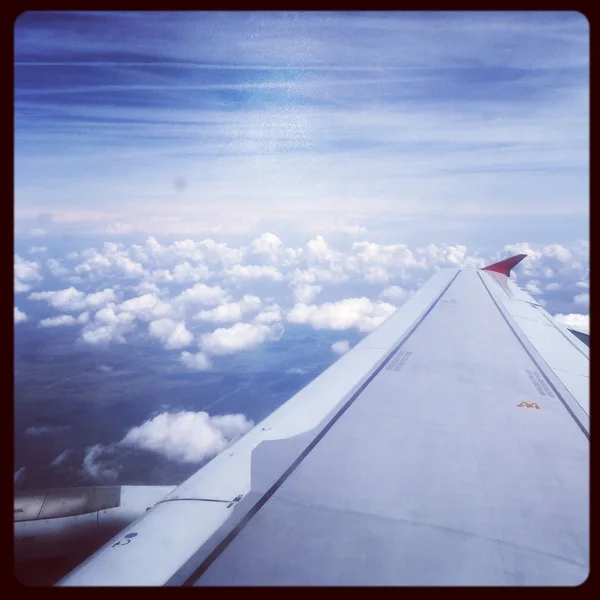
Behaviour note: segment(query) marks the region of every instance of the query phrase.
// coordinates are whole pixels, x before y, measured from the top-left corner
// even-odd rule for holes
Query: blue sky
[[[271,231],[280,236],[324,233],[347,226],[366,228],[374,241],[482,243],[561,242],[587,237],[589,205],[589,26],[580,13],[109,13],[24,13],[15,25],[16,225],[18,235],[37,228],[55,232],[179,234],[249,234]]]
[[[584,331],[589,330],[589,25],[579,13],[233,13],[62,13],[24,13],[15,24],[15,470],[27,468],[26,485],[77,485],[91,481],[175,483],[315,377],[402,304],[440,267],[480,267],[512,254],[529,254],[516,270],[519,283],[561,321]],[[136,452],[153,452],[163,463],[148,459],[148,471],[136,472],[139,456],[129,455],[132,443]]]

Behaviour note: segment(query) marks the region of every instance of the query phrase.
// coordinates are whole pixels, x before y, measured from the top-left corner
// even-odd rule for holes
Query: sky
[[[589,331],[589,26],[583,15],[574,12],[246,13],[52,13],[28,12],[15,23],[15,464],[16,480],[29,485],[100,483],[178,483],[315,377],[388,317],[441,267],[480,267],[513,254],[528,253],[514,277],[557,319],[583,331]]]
[[[424,243],[437,241],[501,245],[518,241],[549,243],[587,236],[589,196],[589,25],[581,13],[478,12],[300,13],[243,12],[157,13],[49,13],[25,12],[15,24],[15,183],[17,231],[169,235],[274,233],[280,236],[367,229],[378,241]]]

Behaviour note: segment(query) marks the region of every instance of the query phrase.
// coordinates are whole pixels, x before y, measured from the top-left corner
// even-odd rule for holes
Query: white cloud
[[[153,282],[147,281],[143,281],[132,288],[135,291],[143,295],[146,294],[150,294],[159,295],[161,292],[160,288]]]
[[[31,286],[15,279],[14,282],[14,292],[17,293],[21,293],[29,291],[31,288]]]
[[[81,333],[81,340],[89,344],[96,345],[104,345],[112,342],[125,343],[125,334],[133,330],[135,326],[135,315],[130,312],[116,312],[116,304],[112,303],[96,312],[94,316],[94,320],[88,323],[83,329]],[[85,323],[85,319],[80,314],[81,321]]]
[[[194,354],[186,351],[183,351],[180,356],[181,362],[188,368],[193,370],[202,371],[209,370],[212,366],[210,359],[203,352],[199,352]]]
[[[203,265],[192,266],[189,262],[183,262],[183,263],[176,265],[172,274],[173,281],[180,283],[192,283],[207,279],[209,277],[210,273],[207,267]]]
[[[25,321],[28,320],[28,316],[23,312],[18,309],[15,305],[14,310],[14,324],[20,323]]]
[[[310,240],[306,245],[308,258],[313,262],[322,262],[330,260],[335,255],[325,240],[322,235],[317,235],[314,239]]]
[[[294,249],[285,247],[282,241],[274,234],[266,232],[252,241],[247,250],[248,255],[252,257],[253,261],[259,260],[260,262],[274,265],[278,264],[286,268],[296,263],[302,252],[302,248]]]
[[[168,318],[174,316],[175,310],[171,303],[162,300],[155,295],[151,293],[129,299],[123,302],[117,307],[119,311],[125,312],[133,314],[137,318],[147,321],[163,318]]]
[[[66,289],[54,291],[35,292],[29,295],[29,299],[34,300],[45,300],[54,308],[61,310],[69,310],[78,311],[84,309],[84,304],[85,294],[73,287],[71,287]]]
[[[112,242],[105,242],[100,252],[94,248],[87,249],[80,253],[80,256],[86,260],[75,267],[75,272],[88,277],[93,280],[101,276],[114,275],[132,279],[145,277],[146,272],[141,264],[131,259],[123,248],[122,244],[116,244]]]
[[[211,417],[207,412],[182,411],[177,413],[163,413],[128,431],[120,444],[155,452],[164,456],[171,460],[183,463],[198,463],[221,452],[254,426],[243,414],[235,414]]]
[[[39,271],[40,271],[40,265],[34,261],[28,261],[15,254],[14,257],[14,292],[19,293],[29,291],[33,282],[41,281],[43,278]]]
[[[54,291],[35,292],[29,295],[29,299],[36,300],[46,300],[50,306],[59,310],[70,312],[78,312],[89,308],[96,309],[109,303],[116,301],[116,295],[113,289],[107,288],[103,290],[87,295],[73,287]]]
[[[542,292],[539,286],[541,282],[534,280],[530,280],[527,284],[523,285],[523,289],[530,294],[534,296],[538,296],[542,294]]]
[[[557,314],[553,316],[556,320],[565,325],[578,331],[589,334],[589,327],[590,319],[589,315],[575,314]]]
[[[210,321],[218,323],[236,322],[241,320],[246,313],[258,310],[261,305],[261,301],[259,297],[251,295],[244,295],[242,299],[238,302],[232,302],[226,303],[209,310],[205,310],[201,311],[195,315],[195,319]]]
[[[29,254],[45,254],[47,251],[47,247],[45,246],[31,246],[28,251]]]
[[[298,284],[293,291],[295,302],[307,304],[313,301],[322,290],[324,288],[320,285],[302,284]]]
[[[88,294],[85,299],[85,308],[93,309],[97,309],[107,304],[112,302],[116,302],[116,295],[114,290],[109,288],[104,288],[106,289],[97,292]]]
[[[46,262],[48,268],[53,276],[59,278],[67,276],[69,273],[68,269],[62,265],[60,261],[52,258],[48,258]]]
[[[230,277],[234,279],[270,279],[274,281],[280,281],[283,279],[283,275],[275,267],[268,265],[241,265],[237,264],[226,270],[225,273]]]
[[[176,322],[170,319],[159,319],[161,320],[152,321],[149,326],[149,331],[150,335],[162,341],[166,349],[176,349],[188,346],[194,340],[193,336],[186,328],[184,322]]]
[[[43,260],[45,270],[70,282],[75,264],[82,282],[65,289],[30,293],[29,299],[45,301],[60,313],[78,314],[77,323],[82,326],[81,339],[89,343],[123,342],[139,321],[163,323],[150,326],[148,331],[170,347],[184,348],[191,335],[184,324],[193,319],[220,324],[248,323],[240,347],[253,343],[245,340],[278,335],[273,327],[262,330],[253,328],[281,323],[283,312],[290,322],[307,323],[318,329],[344,330],[351,326],[367,333],[405,301],[440,267],[479,267],[523,250],[531,255],[517,269],[519,284],[544,303],[543,293],[561,291],[583,307],[589,301],[589,243],[581,242],[564,245],[534,245],[523,243],[508,245],[499,255],[482,258],[464,245],[432,245],[413,248],[401,243],[387,244],[345,239],[343,248],[331,244],[321,235],[312,238],[302,247],[290,248],[274,233],[268,232],[237,248],[210,239],[199,242],[186,238],[164,246],[151,236],[143,245],[107,243],[56,259]],[[43,272],[37,263],[24,260],[15,255],[16,272],[25,279],[16,279],[15,290],[28,288]],[[227,338],[221,329],[203,338],[210,354],[212,340],[221,348],[220,337]],[[44,320],[44,324],[74,323],[68,315],[60,314]],[[106,284],[107,278],[120,277],[129,273],[140,281]],[[184,338],[169,338],[166,323],[170,330],[180,323],[179,332]],[[258,290],[271,296],[265,309],[259,297],[253,294]],[[122,297],[128,289],[139,295],[132,298]],[[241,287],[244,295],[241,300],[233,301]],[[325,296],[328,302],[318,305],[315,300]],[[211,282],[197,281],[208,276]],[[236,346],[227,341],[223,347]]]
[[[124,338],[119,334],[116,331],[113,327],[107,325],[105,326],[85,328],[81,334],[81,339],[88,344],[99,345],[109,344],[111,341],[124,342]]]
[[[68,325],[73,325],[77,323],[77,319],[71,315],[58,315],[60,316],[42,319],[39,324],[42,327],[52,327]]]
[[[279,322],[283,319],[281,307],[276,304],[267,306],[267,307],[257,315],[253,320],[254,323],[263,324],[270,324]]]
[[[580,293],[582,294],[577,294],[573,299],[574,303],[577,305],[589,306],[590,299],[589,297],[589,293]]]
[[[392,302],[397,305],[399,305],[404,302],[407,298],[409,294],[406,290],[401,287],[396,285],[384,289],[379,295],[380,298],[386,299]]]
[[[45,235],[46,233],[47,232],[43,229],[39,228],[33,228],[28,232],[30,236],[37,237],[41,237]]]
[[[202,335],[200,339],[200,345],[203,351],[209,354],[221,355],[233,353],[254,348],[267,340],[276,339],[281,332],[263,324],[238,323],[229,328],[220,328],[210,333]]]
[[[348,341],[346,340],[342,340],[337,342],[333,343],[331,347],[333,352],[339,355],[342,355],[346,353],[350,350],[350,345]]]
[[[198,283],[182,292],[173,299],[173,303],[185,307],[191,307],[199,305],[213,306],[221,304],[229,299],[228,295],[220,286],[209,286],[203,283]]]
[[[310,324],[313,328],[318,329],[345,330],[353,327],[364,332],[372,331],[396,310],[393,305],[383,302],[373,302],[366,297],[360,298],[349,298],[336,302],[323,304],[319,306],[315,305],[296,304],[292,310],[287,313],[287,320],[292,323],[299,323]]]

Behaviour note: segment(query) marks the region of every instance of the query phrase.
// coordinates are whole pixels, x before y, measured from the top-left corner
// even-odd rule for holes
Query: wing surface
[[[225,450],[60,582],[65,585],[576,585],[587,578],[589,567],[589,349],[500,270],[445,269],[441,271],[375,331],[230,448]]]

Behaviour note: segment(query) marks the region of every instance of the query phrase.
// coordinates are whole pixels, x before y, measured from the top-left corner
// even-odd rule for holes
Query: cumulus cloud
[[[346,353],[350,350],[350,345],[348,341],[346,340],[340,340],[340,341],[333,343],[331,347],[333,352],[339,355],[342,355]]]
[[[284,242],[274,234],[267,232],[252,241],[247,249],[245,253],[245,258],[251,260],[248,262],[259,262],[263,264],[279,265],[286,268],[296,263],[303,252],[303,248],[291,248],[285,247]]]
[[[235,265],[225,271],[225,272],[230,278],[243,280],[246,279],[269,279],[275,281],[279,281],[283,280],[283,276],[276,267],[268,265]]]
[[[88,294],[80,291],[73,287],[54,291],[35,292],[29,295],[29,299],[34,300],[44,300],[55,309],[70,312],[77,312],[89,309],[97,309],[111,302],[116,302],[116,295],[114,290],[110,288],[106,288],[100,291]]]
[[[292,323],[310,324],[315,329],[341,330],[355,328],[363,332],[368,332],[374,329],[396,310],[393,305],[383,302],[373,302],[366,297],[345,299],[338,302],[326,303],[319,306],[315,305],[296,304],[292,310],[287,313],[287,320]]]
[[[164,456],[171,460],[183,463],[198,463],[221,452],[253,427],[253,422],[241,414],[211,416],[205,412],[182,411],[177,413],[163,413],[128,431],[121,444],[155,452]]]
[[[229,328],[219,328],[211,333],[203,334],[200,338],[200,346],[203,351],[209,354],[220,355],[229,354],[253,348],[270,339],[275,339],[282,333],[267,325],[256,323],[238,323]]]
[[[198,312],[195,316],[196,319],[209,321],[218,323],[235,322],[242,320],[246,313],[256,311],[261,307],[261,299],[253,295],[244,295],[242,299],[238,302],[228,302],[209,310],[205,310]]]
[[[29,254],[45,254],[47,251],[47,247],[45,246],[31,246],[28,251]]]
[[[268,306],[256,316],[253,320],[254,323],[263,324],[271,324],[276,323],[281,321],[283,317],[282,310],[280,306],[276,304]]]
[[[52,327],[70,325],[74,325],[79,321],[71,315],[58,315],[60,316],[42,319],[39,324],[42,327]]]
[[[84,250],[80,255],[84,260],[74,268],[75,273],[84,275],[92,279],[96,279],[99,275],[106,276],[110,274],[127,278],[139,278],[146,275],[146,271],[140,263],[132,259],[127,253],[121,244],[117,244],[110,242],[105,242],[101,251],[94,248]]]
[[[212,306],[221,304],[229,300],[229,296],[220,286],[209,286],[203,283],[198,283],[187,289],[174,298],[174,304],[186,307],[191,307],[199,305]]]
[[[137,285],[132,287],[133,290],[140,294],[144,295],[146,294],[159,295],[161,292],[160,288],[154,282],[148,281],[143,281]]]
[[[401,287],[397,285],[385,288],[379,295],[379,297],[390,301],[397,305],[402,303],[409,297],[409,292]]]
[[[180,356],[181,362],[188,368],[192,370],[203,371],[209,370],[212,366],[212,364],[210,360],[206,354],[202,352],[195,353],[195,354],[185,351],[183,351]]]
[[[187,330],[183,322],[177,322],[170,319],[159,319],[161,320],[152,321],[149,326],[149,332],[151,336],[160,340],[167,349],[176,349],[188,346],[194,339],[192,333]]]
[[[297,303],[302,303],[306,304],[312,302],[321,291],[324,288],[320,285],[303,284],[299,284],[293,289],[294,298]]]
[[[542,292],[539,286],[540,286],[540,282],[536,280],[532,280],[523,286],[523,289],[533,296],[538,296],[542,294]]]
[[[62,264],[59,260],[53,258],[49,258],[46,262],[46,266],[54,277],[60,278],[65,277],[69,274],[69,270],[65,267]]]
[[[125,334],[131,331],[135,328],[135,315],[130,312],[118,312],[115,304],[112,303],[95,313],[94,320],[89,322],[82,330],[81,335],[81,340],[89,344],[96,345],[105,345],[111,342],[125,343]]]
[[[334,255],[333,251],[325,240],[323,236],[318,235],[306,244],[308,259],[315,262],[323,262],[332,259]]]
[[[15,305],[14,310],[14,324],[17,324],[25,321],[28,320],[28,316],[23,312],[20,310]]]
[[[184,262],[175,266],[172,273],[172,279],[177,283],[192,283],[207,279],[209,277],[210,273],[208,269],[205,265],[200,265],[192,266],[189,262]]]
[[[129,313],[140,319],[147,321],[170,317],[174,315],[176,311],[171,303],[162,300],[154,294],[150,293],[135,297],[127,300],[118,305],[117,310],[121,312]]]
[[[575,314],[557,314],[553,316],[556,320],[570,328],[574,329],[583,333],[589,334],[589,327],[590,320],[589,315]]]
[[[14,257],[14,289],[15,293],[22,293],[30,290],[33,283],[42,280],[43,278],[40,272],[40,265],[34,261],[29,261],[22,258],[15,254]]]

